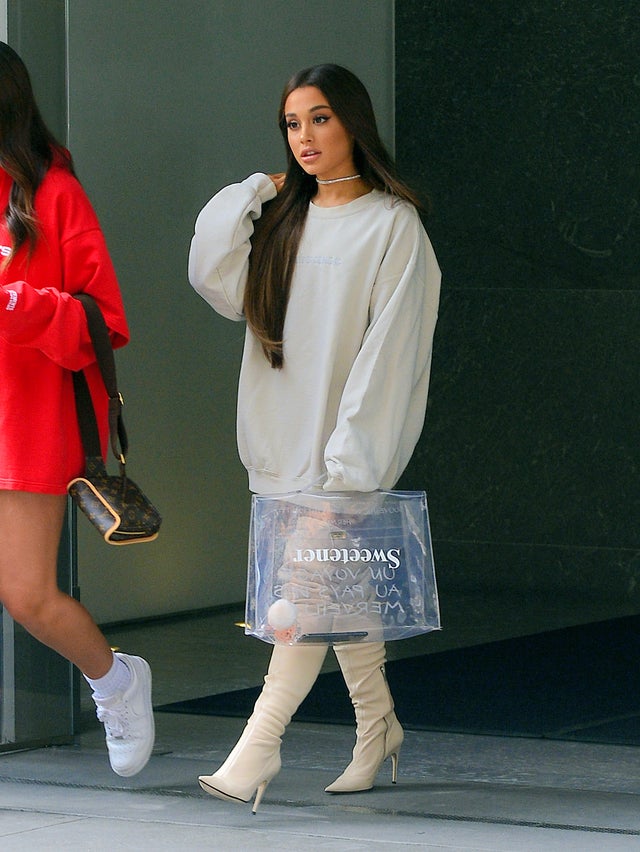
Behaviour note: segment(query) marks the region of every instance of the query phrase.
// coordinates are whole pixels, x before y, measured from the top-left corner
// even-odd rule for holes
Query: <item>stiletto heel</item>
[[[399,760],[399,752],[398,751],[391,753],[392,767],[392,783],[395,784],[397,783],[398,768]]]
[[[261,802],[265,791],[269,783],[269,780],[265,780],[258,786],[252,810],[253,815],[256,813]]]

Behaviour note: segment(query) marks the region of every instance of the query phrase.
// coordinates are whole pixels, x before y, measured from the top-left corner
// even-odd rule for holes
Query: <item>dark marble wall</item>
[[[425,430],[402,486],[427,488],[440,584],[445,606],[454,607],[456,595],[477,592],[485,615],[496,619],[495,603],[510,595],[511,605],[522,608],[526,630],[549,628],[544,601],[552,602],[561,623],[564,600],[567,623],[640,611],[640,488],[639,484],[640,336],[640,19],[634,4],[619,0],[525,0],[521,3],[399,0],[396,4],[397,103],[396,152],[401,174],[432,199],[433,210],[426,222],[443,270],[443,296],[435,346],[431,394]]]

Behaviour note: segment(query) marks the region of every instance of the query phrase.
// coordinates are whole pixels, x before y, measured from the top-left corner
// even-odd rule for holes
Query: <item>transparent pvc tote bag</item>
[[[378,491],[369,493],[338,492],[328,493],[299,492],[283,495],[253,495],[252,500],[245,623],[245,632],[269,643],[314,644],[397,640],[440,629],[440,616],[425,492]]]

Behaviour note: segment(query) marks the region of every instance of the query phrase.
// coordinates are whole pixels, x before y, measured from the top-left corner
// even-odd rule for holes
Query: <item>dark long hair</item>
[[[261,344],[265,355],[273,368],[283,367],[283,331],[289,293],[298,249],[311,199],[318,191],[315,177],[307,174],[297,162],[289,146],[287,124],[284,114],[286,100],[295,89],[308,86],[316,87],[322,92],[331,108],[354,141],[354,163],[363,180],[373,187],[385,192],[395,199],[402,199],[420,208],[421,204],[416,195],[399,179],[393,162],[380,138],[370,97],[362,82],[348,69],[332,64],[321,64],[299,71],[289,81],[283,90],[278,117],[278,123],[284,139],[288,163],[284,187],[276,198],[265,205],[263,214],[257,222],[252,242],[248,279],[244,300],[244,313],[250,328]]]
[[[10,261],[23,244],[28,243],[30,254],[35,247],[38,236],[38,226],[34,206],[36,192],[53,161],[60,162],[73,173],[73,165],[70,155],[56,140],[44,123],[35,100],[29,75],[25,65],[15,51],[4,42],[0,42],[0,165],[13,181],[7,207],[4,213],[13,242],[11,255],[6,262]]]

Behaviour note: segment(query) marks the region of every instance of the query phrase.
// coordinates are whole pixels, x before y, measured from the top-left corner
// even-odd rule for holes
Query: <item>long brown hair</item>
[[[311,199],[318,192],[315,177],[307,174],[297,162],[289,146],[287,124],[284,114],[286,100],[295,89],[311,85],[321,90],[333,111],[354,139],[354,163],[358,172],[367,183],[397,199],[402,199],[420,208],[420,199],[398,178],[394,163],[380,138],[370,97],[362,82],[349,69],[333,64],[322,64],[305,69],[295,74],[285,86],[280,103],[278,122],[284,139],[287,157],[287,169],[284,187],[275,199],[268,203],[256,224],[250,257],[248,280],[244,300],[244,313],[250,328],[261,344],[266,358],[273,368],[281,368],[284,362],[283,333],[288,298],[297,254]]]
[[[30,253],[34,250],[38,236],[38,225],[34,207],[35,194],[53,161],[60,162],[73,173],[73,165],[70,155],[56,140],[44,123],[35,100],[29,75],[25,65],[15,51],[4,42],[0,42],[0,165],[13,181],[4,215],[13,242],[11,256],[4,262],[8,263],[23,244],[28,243]]]

